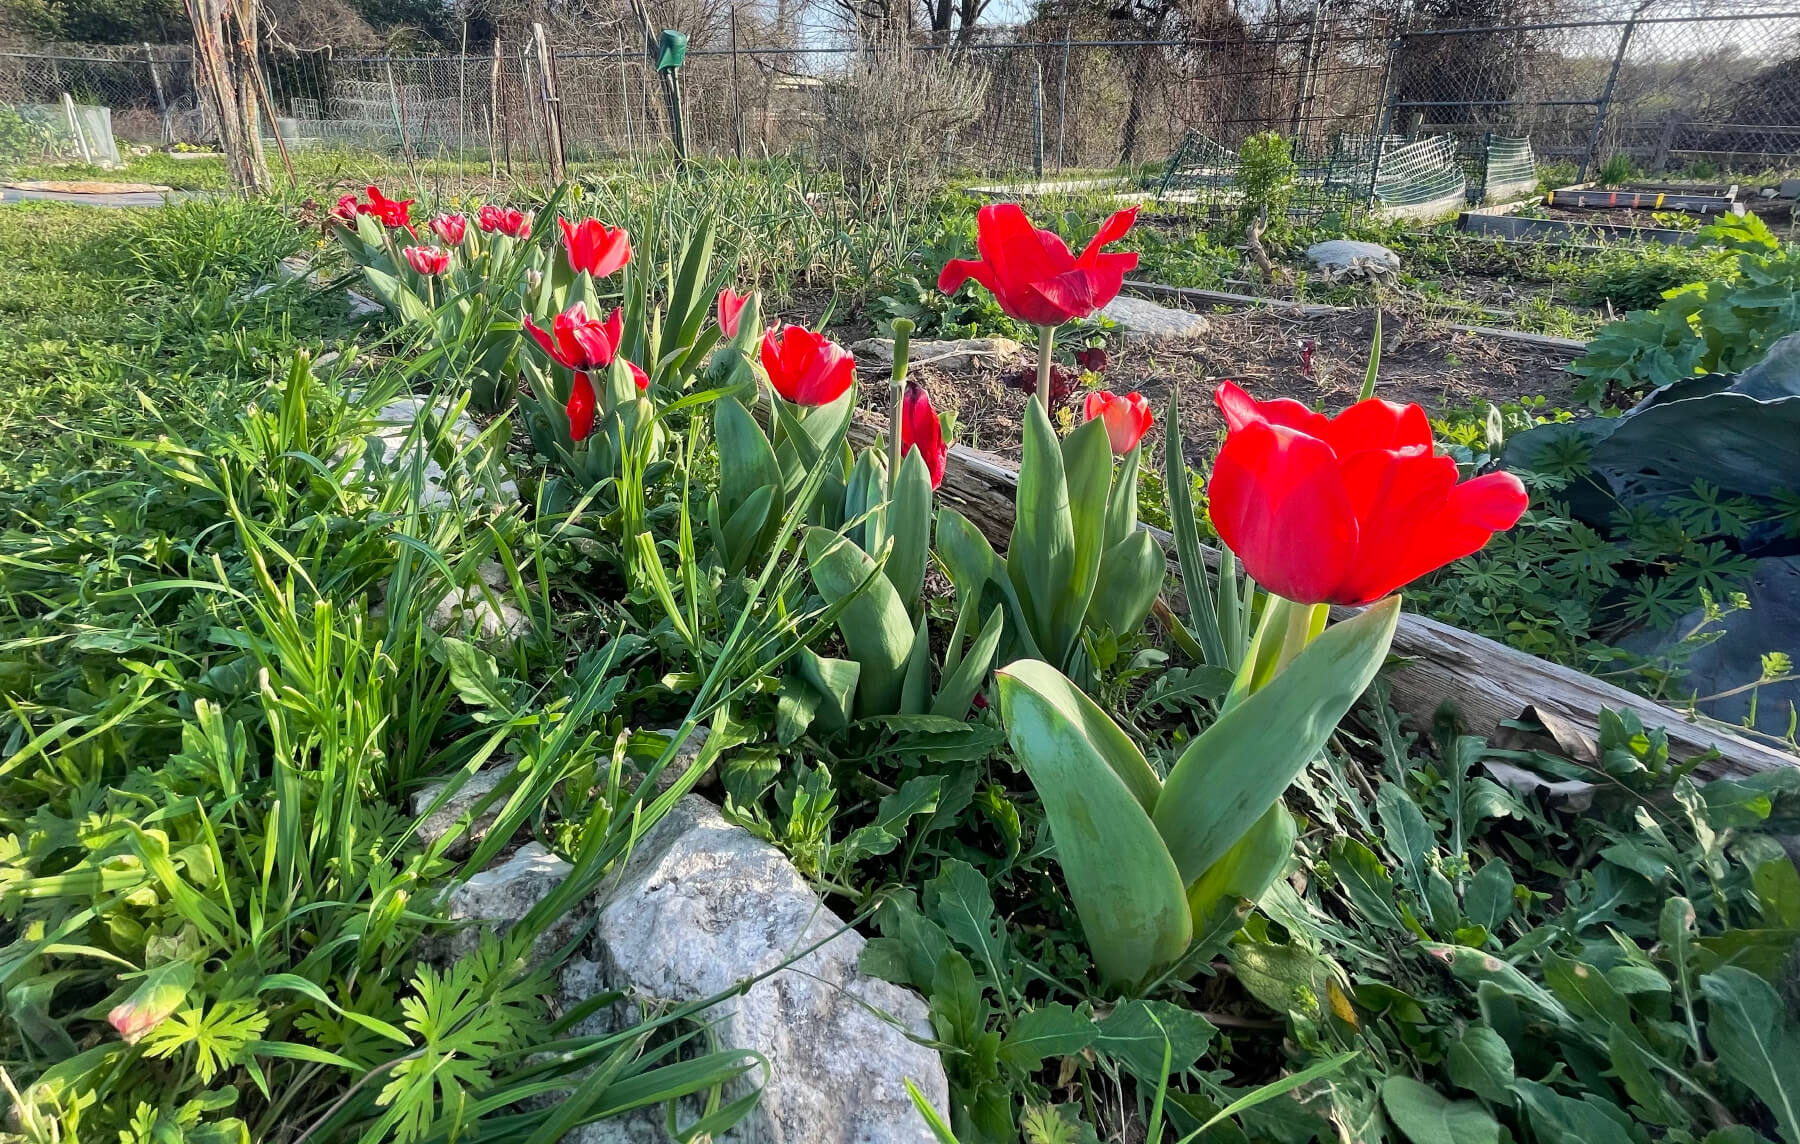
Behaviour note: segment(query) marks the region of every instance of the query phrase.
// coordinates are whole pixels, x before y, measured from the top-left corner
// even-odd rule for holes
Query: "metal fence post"
[[[1032,97],[1033,160],[1035,177],[1041,181],[1044,176],[1044,121],[1043,78],[1041,61],[1033,58],[1034,71]]]
[[[1640,16],[1655,0],[1643,0],[1633,11],[1621,34],[1619,46],[1616,52],[1604,86],[1596,105],[1595,117],[1587,149],[1578,173],[1577,182],[1586,181],[1594,166],[1598,147],[1624,57],[1632,40]]]
[[[1373,142],[1373,154],[1369,168],[1369,178],[1366,190],[1366,201],[1373,204],[1385,145],[1399,91],[1395,75],[1404,42],[1404,33],[1396,33],[1390,42],[1388,57],[1384,67],[1380,114]]]
[[[1058,123],[1056,160],[1057,170],[1061,171],[1065,165],[1064,143],[1066,127],[1066,102],[1069,64],[1071,45],[1071,30],[1066,24],[1062,47],[1059,82]]]

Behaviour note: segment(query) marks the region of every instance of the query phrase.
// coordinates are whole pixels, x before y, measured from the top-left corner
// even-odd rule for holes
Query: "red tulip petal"
[[[1494,473],[1454,486],[1434,498],[1431,487],[1410,484],[1404,475],[1395,482],[1395,494],[1382,512],[1399,522],[1382,530],[1387,536],[1366,539],[1366,551],[1359,554],[1352,574],[1346,579],[1335,602],[1351,604],[1369,603],[1444,565],[1480,550],[1495,532],[1512,527],[1529,504],[1523,485],[1510,473]],[[1404,469],[1417,471],[1440,462],[1455,467],[1446,457],[1417,457],[1403,462]]]
[[[1383,450],[1422,445],[1429,449],[1433,442],[1430,425],[1423,409],[1416,404],[1401,405],[1379,399],[1359,401],[1330,421],[1320,434],[1342,458],[1364,449]]]
[[[1044,233],[1032,225],[1018,204],[1003,203],[983,207],[978,215],[977,247],[984,260],[994,267],[1001,288],[995,292],[1004,294],[1012,288],[1041,281],[1072,269],[1076,261],[1059,238],[1051,233],[1054,245],[1046,244]]]
[[[1434,456],[1415,448],[1398,450],[1366,449],[1339,458],[1339,469],[1353,512],[1361,526],[1361,545],[1365,551],[1398,542],[1394,529],[1410,530],[1418,516],[1435,514],[1457,481],[1458,472],[1454,461],[1446,456]]]
[[[1255,421],[1231,433],[1216,459],[1209,485],[1209,513],[1219,536],[1242,560],[1247,572],[1270,591],[1296,602],[1315,603],[1333,598],[1334,589],[1357,548],[1358,529],[1330,446],[1288,427]]]
[[[596,395],[587,373],[577,370],[565,410],[572,440],[579,442],[587,438],[592,430],[596,406]]]
[[[646,391],[649,386],[649,377],[636,363],[626,360],[626,365],[639,391]]]
[[[527,333],[532,337],[547,356],[560,363],[565,364],[559,349],[550,334],[534,323],[531,318],[525,317],[524,322]]]
[[[1220,383],[1214,391],[1214,399],[1230,430],[1238,430],[1260,419],[1255,400],[1233,382],[1228,380]]]
[[[955,291],[967,280],[972,279],[992,292],[997,292],[993,268],[985,261],[953,259],[947,262],[940,273],[937,285],[939,291],[947,294]]]
[[[1102,248],[1112,242],[1122,238],[1134,223],[1139,207],[1133,206],[1115,213],[1106,220],[1084,249],[1079,261],[1086,266],[1094,266]],[[1132,259],[1135,266],[1136,255],[1132,254]]]
[[[1103,307],[1117,297],[1122,287],[1125,274],[1138,266],[1139,256],[1134,252],[1121,252],[1099,254],[1089,272],[1092,283],[1092,294],[1096,310]]]
[[[1090,315],[1098,308],[1094,298],[1094,283],[1089,270],[1076,269],[1030,284],[1024,292],[1036,304],[1025,307],[1029,313],[1034,311],[1054,320],[1036,320],[1037,325],[1058,325],[1067,320]]]

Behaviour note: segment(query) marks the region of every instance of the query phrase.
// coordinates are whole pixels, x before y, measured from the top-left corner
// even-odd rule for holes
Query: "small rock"
[[[659,792],[669,789],[698,757],[709,735],[709,726],[700,723],[681,744],[669,764],[657,777],[656,787]],[[650,732],[672,740],[679,732],[679,728],[666,728]],[[698,781],[705,780],[703,774]]]
[[[1022,350],[1021,344],[1010,339],[997,337],[953,340],[912,340],[909,347],[909,364],[915,366],[931,365],[947,372],[967,370],[980,361],[1000,364],[1018,356]],[[894,352],[893,339],[871,338],[853,344],[851,348],[854,354],[888,365],[892,364]]]
[[[431,398],[406,395],[381,408],[376,417],[379,427],[372,438],[380,444],[379,454],[386,463],[396,466],[403,480],[406,476],[408,442],[411,437],[411,448],[417,449],[428,443],[419,439],[427,434],[413,434],[413,426],[431,405]],[[420,502],[422,508],[444,508],[454,503],[447,485],[447,474],[436,458],[428,454],[424,458],[423,486]],[[470,446],[480,437],[481,430],[465,412],[449,427],[449,436],[454,439],[461,460],[466,457]],[[476,473],[471,471],[482,491],[496,501],[518,500],[519,494],[516,483],[509,478],[502,479],[495,485],[483,484]]]
[[[1205,334],[1211,325],[1206,317],[1197,313],[1173,308],[1133,296],[1119,295],[1099,312],[1124,328],[1124,339],[1129,342],[1142,342],[1198,338]]]
[[[934,1138],[903,1087],[909,1077],[940,1111],[948,1104],[947,1082],[937,1052],[918,1042],[933,1037],[926,1006],[916,994],[860,973],[857,964],[865,939],[844,927],[779,851],[726,821],[714,805],[690,794],[645,836],[603,899],[586,961],[571,961],[560,979],[563,1009],[609,988],[625,991],[649,1004],[686,1002],[724,992],[822,941],[788,968],[763,979],[704,1015],[719,1048],[761,1051],[771,1065],[761,1099],[746,1121],[719,1139],[766,1144],[931,1144]],[[646,1135],[622,1124],[617,1130],[579,1138],[586,1143],[668,1141],[667,1134]],[[605,1032],[630,1013],[599,1013],[575,1033]]]
[[[530,620],[509,597],[510,586],[505,571],[497,562],[487,561],[478,567],[477,572],[480,582],[446,594],[433,611],[432,628],[441,631],[471,631],[478,639],[515,638],[529,630]]]
[[[1780,197],[1791,199],[1800,199],[1800,177],[1781,180],[1778,189],[1778,193]]]
[[[1378,243],[1345,239],[1336,239],[1313,244],[1306,252],[1317,273],[1327,281],[1336,281],[1351,278],[1381,279],[1397,274],[1401,268],[1401,259],[1396,252]]]
[[[527,843],[500,864],[476,874],[452,889],[447,900],[447,916],[453,921],[476,923],[458,930],[443,943],[441,960],[452,961],[476,951],[482,931],[491,931],[502,935],[565,880],[574,868],[535,841]],[[585,915],[583,910],[571,910],[540,934],[533,946],[536,957],[547,957],[572,940]]]
[[[422,844],[430,846],[448,834],[454,825],[516,769],[516,761],[490,764],[472,775],[435,811],[430,811],[431,806],[448,784],[442,781],[429,784],[412,794],[411,805],[414,817],[421,819],[415,834]],[[503,808],[505,800],[497,798],[489,807],[473,820],[466,830],[446,849],[445,854],[452,858],[464,858],[487,833]]]
[[[349,311],[352,317],[366,317],[381,313],[384,308],[380,303],[353,289],[347,289],[345,293],[349,303]]]

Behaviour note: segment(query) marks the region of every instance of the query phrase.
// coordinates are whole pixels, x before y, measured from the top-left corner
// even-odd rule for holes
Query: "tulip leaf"
[[[1268,809],[1220,859],[1209,867],[1190,885],[1187,896],[1191,913],[1199,925],[1201,919],[1221,916],[1220,910],[1233,908],[1238,899],[1257,901],[1292,859],[1297,833],[1293,818],[1279,801]]]
[[[1098,584],[1088,610],[1088,622],[1095,627],[1105,626],[1121,637],[1136,632],[1142,626],[1163,584],[1167,565],[1162,549],[1150,533],[1138,529],[1107,551],[1102,558]]]
[[[1062,869],[1096,964],[1105,978],[1129,988],[1178,960],[1190,943],[1191,922],[1179,874],[1140,798],[1121,777],[1117,768],[1141,768],[1140,780],[1156,778],[1141,755],[1103,713],[1047,663],[1019,660],[998,672],[999,705],[1009,741],[1040,796]],[[1118,760],[1106,752],[1119,753],[1119,739],[1130,749]]]
[[[714,424],[720,473],[719,486],[724,511],[729,518],[760,488],[771,486],[780,489],[781,471],[767,437],[751,413],[734,397],[726,396],[715,404]]]
[[[931,715],[959,719],[965,718],[995,657],[1004,625],[1003,606],[995,605],[970,649],[959,661],[948,677],[941,682],[939,691],[930,711]]]
[[[1104,547],[1109,550],[1116,546],[1137,530],[1138,520],[1137,496],[1142,453],[1143,449],[1141,443],[1125,455],[1120,471],[1114,478],[1107,503]],[[1106,583],[1103,575],[1101,583]]]
[[[946,506],[938,512],[936,550],[961,598],[980,600],[985,584],[994,584],[1006,606],[1013,635],[1021,648],[1023,658],[1042,658],[1027,624],[1024,609],[1004,566],[982,532],[962,514]]]
[[[925,616],[921,614],[917,622],[906,667],[898,713],[906,715],[926,715],[930,693],[930,641]]]
[[[890,502],[886,512],[886,529],[894,544],[894,549],[885,567],[886,574],[910,614],[915,611],[922,590],[929,549],[931,530],[932,491],[929,473],[918,450],[908,450],[894,478]]]
[[[1221,617],[1210,590],[1210,579],[1203,557],[1192,499],[1189,471],[1183,457],[1177,394],[1171,393],[1168,411],[1165,416],[1164,463],[1164,497],[1176,543],[1182,581],[1188,603],[1188,621],[1193,639],[1201,646],[1206,664],[1227,668],[1234,668],[1221,627]],[[1221,568],[1221,578],[1232,574]]]
[[[1155,807],[1155,821],[1186,882],[1192,880],[1225,855],[1250,826],[1263,815],[1324,744],[1384,662],[1399,616],[1399,597],[1390,597],[1324,632],[1264,686],[1230,708],[1189,745],[1173,767]]]
[[[847,538],[867,553],[879,553],[886,541],[885,512],[881,507],[886,495],[886,475],[877,452],[866,448],[859,455],[847,481],[843,509],[843,519]]]
[[[779,512],[772,512],[773,498],[779,491],[779,485],[765,485],[755,491],[724,524],[715,537],[715,543],[720,545],[728,573],[736,575],[764,548],[764,535],[772,519],[778,522]]]
[[[853,661],[823,657],[808,649],[800,649],[795,658],[799,676],[818,696],[813,722],[825,731],[844,730],[851,718],[861,670],[860,665]]]
[[[1062,667],[1069,646],[1056,638],[1057,603],[1076,589],[1076,539],[1062,452],[1047,415],[1038,402],[1027,402],[1014,527],[1009,542],[1006,572],[1017,594],[1026,623],[1046,660]]]
[[[806,555],[814,583],[829,605],[848,600],[837,622],[852,658],[862,667],[855,708],[858,717],[899,711],[907,661],[914,641],[914,630],[895,591],[868,555],[844,538],[824,529],[808,528],[805,540]]]
[[[1089,746],[1103,761],[1147,813],[1153,812],[1161,794],[1162,782],[1131,738],[1085,693],[1059,671],[1041,660],[1019,660],[1001,669],[1016,687],[1029,688],[1039,702],[1052,711],[1061,722],[1075,729]]]
[[[1086,422],[1064,439],[1061,447],[1074,545],[1071,577],[1054,598],[1052,647],[1044,648],[1056,662],[1066,665],[1074,650],[1098,583],[1101,560],[1104,552],[1108,502],[1112,481],[1112,455],[1104,421],[1098,419]]]

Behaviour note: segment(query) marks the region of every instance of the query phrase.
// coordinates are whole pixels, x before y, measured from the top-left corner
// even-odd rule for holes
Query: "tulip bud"
[[[128,998],[109,1011],[107,1020],[120,1034],[127,1044],[134,1044],[179,1008],[183,1003],[195,979],[194,967],[188,961],[171,961],[152,967],[143,977],[138,986]]]

